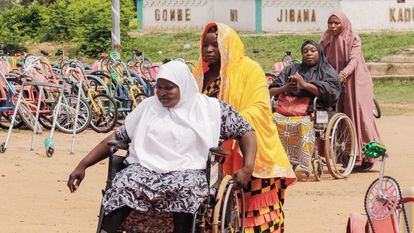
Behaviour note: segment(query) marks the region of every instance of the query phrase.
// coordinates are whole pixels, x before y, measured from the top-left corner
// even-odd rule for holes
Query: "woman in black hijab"
[[[326,58],[319,43],[312,40],[307,40],[301,45],[302,63],[298,64],[293,64],[284,68],[278,77],[269,87],[270,91],[270,95],[278,97],[281,94],[285,93],[291,96],[300,97],[310,97],[311,101],[316,96],[319,100],[319,104],[326,108],[335,106],[340,94],[340,89],[341,87],[337,72],[329,63]]]
[[[318,96],[318,107],[327,108],[331,107],[334,109],[340,94],[341,85],[336,71],[328,62],[319,43],[311,40],[307,40],[301,45],[302,63],[298,64],[293,64],[284,68],[280,74],[270,86],[270,95],[278,98],[278,103],[273,121],[276,123],[281,141],[290,160],[291,164],[299,166],[309,174],[312,172],[311,161],[315,143],[315,133],[313,127],[313,123],[309,115],[311,114],[313,99]],[[323,156],[323,150],[319,150],[319,154]],[[320,141],[317,145],[321,145]]]

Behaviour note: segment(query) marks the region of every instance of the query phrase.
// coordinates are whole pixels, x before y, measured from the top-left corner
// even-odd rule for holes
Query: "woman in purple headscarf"
[[[342,98],[339,102],[339,110],[349,116],[354,123],[356,130],[358,147],[356,165],[360,167],[355,170],[363,172],[371,169],[374,162],[371,158],[364,156],[361,149],[363,145],[371,141],[382,142],[374,120],[373,111],[374,106],[373,97],[373,85],[372,78],[369,72],[362,54],[361,47],[361,40],[358,34],[352,31],[352,27],[348,18],[342,12],[333,12],[328,19],[328,28],[322,37],[320,43],[330,64],[334,67],[339,74],[339,78],[344,85],[344,94]]]

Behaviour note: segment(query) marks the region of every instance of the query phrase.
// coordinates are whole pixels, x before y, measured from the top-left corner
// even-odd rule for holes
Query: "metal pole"
[[[119,0],[112,0],[112,8],[111,6],[112,12],[112,29],[111,33],[112,43],[112,50],[116,52],[117,54],[117,58],[120,58],[120,51],[121,47],[120,42],[121,37],[120,36],[120,5]]]

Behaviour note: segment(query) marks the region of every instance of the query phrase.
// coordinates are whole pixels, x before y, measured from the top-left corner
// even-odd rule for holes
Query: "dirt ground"
[[[0,154],[0,232],[71,232],[95,232],[101,196],[101,190],[104,186],[106,175],[107,163],[103,162],[89,169],[85,179],[76,193],[71,194],[66,187],[67,177],[78,162],[87,152],[106,135],[90,131],[84,132],[77,137],[76,150],[74,155],[69,155],[69,150],[71,135],[57,134],[55,138],[56,152],[52,158],[45,157],[43,141],[47,134],[38,135],[36,139],[36,147],[34,151],[29,151],[31,135],[30,131],[13,131],[11,141],[5,154]],[[340,180],[333,180],[326,171],[322,182],[315,182],[312,176],[308,179],[303,178],[288,190],[286,205],[286,232],[333,233],[345,232],[346,221],[349,213],[354,212],[364,213],[363,208],[364,195],[369,185],[378,175],[379,165],[376,165],[372,172],[363,174],[353,173],[348,178]],[[387,161],[386,174],[395,177],[402,187],[414,186],[414,182],[412,169],[414,165],[414,135],[414,114],[409,115],[385,116],[377,121],[379,129],[390,153],[390,157]],[[0,141],[4,141],[7,131],[0,131]]]

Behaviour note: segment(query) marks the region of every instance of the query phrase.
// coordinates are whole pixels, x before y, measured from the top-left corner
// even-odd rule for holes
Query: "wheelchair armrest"
[[[108,169],[108,176],[109,180],[113,180],[116,174],[117,173],[126,167],[125,163],[124,165],[124,161],[126,158],[125,156],[113,155],[112,155],[110,159],[110,163]]]
[[[227,155],[227,151],[226,151],[220,146],[216,146],[218,147],[213,147],[209,149],[210,153],[218,157],[223,157],[224,159]]]
[[[116,149],[124,150],[128,150],[129,146],[130,145],[126,144],[119,140],[111,140],[106,144],[110,147],[114,147]]]

